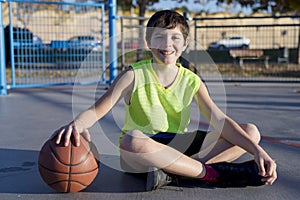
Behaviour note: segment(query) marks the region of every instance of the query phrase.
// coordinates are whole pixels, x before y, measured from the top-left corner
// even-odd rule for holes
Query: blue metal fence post
[[[5,53],[5,48],[4,31],[3,17],[2,8],[2,1],[0,1],[0,29],[1,27],[0,34],[0,42],[1,46],[0,53],[0,95],[7,95],[6,75],[6,70]]]
[[[109,0],[109,54],[110,72],[110,78],[109,83],[111,84],[116,77],[118,73],[118,69],[117,67],[118,63],[117,62],[117,51],[116,32],[116,24],[117,14],[116,9],[117,5],[116,0]]]

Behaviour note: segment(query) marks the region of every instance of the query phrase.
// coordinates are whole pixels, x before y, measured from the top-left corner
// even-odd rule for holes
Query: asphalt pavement
[[[76,114],[89,106],[106,91],[106,86],[87,85],[83,86],[66,86],[20,89],[10,89],[8,96],[0,96],[0,105],[0,196],[0,200],[30,199],[34,200],[67,199],[104,199],[108,200],[119,199],[170,199],[174,200],[191,199],[219,199],[292,200],[299,199],[300,193],[299,187],[300,181],[299,167],[300,163],[300,83],[224,83],[207,83],[210,93],[217,104],[231,117],[239,123],[251,122],[258,126],[262,135],[261,145],[276,161],[278,165],[278,180],[271,186],[236,188],[214,188],[194,183],[170,186],[156,191],[145,192],[145,180],[120,171],[118,150],[116,146],[122,125],[124,111],[122,101],[105,117],[90,129],[92,139],[99,150],[101,163],[99,173],[93,183],[83,191],[76,193],[58,193],[46,185],[39,175],[37,161],[40,148],[54,130],[71,121]],[[206,123],[202,116],[198,114],[196,105],[192,104],[192,117],[190,129],[199,126],[204,127]],[[251,159],[251,155],[247,154],[238,160],[240,161]]]

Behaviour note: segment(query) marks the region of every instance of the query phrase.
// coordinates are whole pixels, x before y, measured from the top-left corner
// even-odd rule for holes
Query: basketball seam
[[[72,152],[73,154],[72,148],[73,150],[71,143],[69,147],[70,147],[70,157],[69,164],[70,162],[69,168],[68,179],[67,192],[70,192],[71,184],[70,177],[71,179],[72,167]]]
[[[51,150],[51,151],[55,156],[58,162],[62,163],[63,165],[70,166],[76,166],[81,164],[87,160],[89,155],[91,152],[91,147],[89,150],[84,158],[84,159],[81,160],[81,162],[74,164],[70,163],[70,164],[63,162],[60,158],[60,157],[56,152],[50,142],[49,144],[48,144]],[[70,144],[70,147],[72,150],[71,146]]]
[[[39,164],[40,167],[49,171],[52,172],[64,174],[69,174],[69,172],[62,172],[53,170],[48,168],[41,164]],[[95,171],[99,168],[97,167],[93,169],[88,171],[80,172],[75,172],[71,173],[76,175],[79,174],[81,174],[90,173]]]
[[[87,187],[89,185],[87,185],[75,180],[70,180],[72,181],[68,180],[62,180],[54,182],[50,184],[49,185],[49,186],[62,182],[67,182],[65,181],[72,182],[70,181],[78,183],[83,186]],[[67,191],[68,192],[70,192],[69,187]]]

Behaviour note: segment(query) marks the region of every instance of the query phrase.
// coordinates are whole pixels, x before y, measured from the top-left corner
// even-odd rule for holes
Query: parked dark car
[[[88,36],[88,35],[86,36],[75,36],[71,38],[67,41],[67,48],[70,49],[77,49],[94,50],[101,50],[101,43],[97,38],[93,36]]]
[[[12,30],[13,41],[12,45],[14,50],[14,55],[20,54],[24,54],[26,51],[27,55],[29,51],[34,51],[43,47],[43,43],[41,38],[33,34],[29,29],[17,27],[13,27]],[[10,27],[6,26],[4,30],[5,36],[5,43],[6,63],[10,63],[11,54],[10,37]]]

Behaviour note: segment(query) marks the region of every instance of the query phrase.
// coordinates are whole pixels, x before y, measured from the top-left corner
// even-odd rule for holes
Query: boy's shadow
[[[38,159],[39,151],[11,149],[0,149],[0,155],[1,159],[0,168],[0,193],[38,194],[58,193],[51,188],[44,182],[40,176],[38,168]],[[129,174],[123,172],[109,167],[104,164],[100,164],[99,173],[95,179],[83,192],[112,193],[141,192],[145,191],[145,179]],[[118,158],[115,156],[106,156],[105,160],[113,161],[114,163],[118,162]]]
[[[41,178],[38,169],[38,159],[39,151],[11,149],[0,149],[0,155],[1,159],[0,168],[0,193],[36,194],[52,194],[57,192],[49,187]],[[93,182],[84,190],[81,192],[100,193],[122,193],[145,192],[146,180],[145,176],[136,175],[124,172],[109,166],[115,166],[115,164],[119,162],[119,157],[109,155],[101,156],[104,162],[100,164],[99,173]],[[183,183],[180,183],[182,187],[195,187],[195,185],[187,185]]]
[[[88,192],[110,193],[120,193],[141,192],[145,192],[146,179],[140,176],[134,174],[128,173],[127,173],[114,169],[103,164],[101,164],[100,167],[98,175],[90,186],[83,191]]]
[[[115,193],[146,192],[146,174],[137,174],[127,173],[117,170],[101,164],[99,173],[92,184],[84,191],[88,192],[111,193]],[[213,189],[210,185],[193,180],[189,179],[178,179],[178,183],[174,182],[167,186],[163,189],[172,190],[181,190],[184,188],[192,188],[199,187],[209,189]]]

